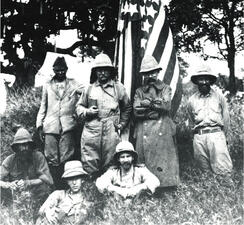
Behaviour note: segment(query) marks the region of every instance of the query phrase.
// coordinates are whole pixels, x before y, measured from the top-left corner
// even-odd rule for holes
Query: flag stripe
[[[170,31],[169,34],[165,47],[165,49],[161,57],[159,64],[162,68],[162,69],[159,74],[159,79],[162,80],[163,80],[166,72],[168,63],[170,63],[170,60],[169,62],[172,53],[173,43],[172,35]]]
[[[164,24],[161,30],[160,34],[158,38],[158,42],[157,40],[156,45],[152,55],[153,55],[158,62],[159,62],[165,49],[166,44],[168,39],[169,33],[169,27],[168,23],[164,23]]]
[[[133,100],[135,89],[141,85],[141,77],[138,76],[141,60],[144,55],[151,55],[155,57],[162,69],[159,74],[159,79],[170,85],[172,92],[172,110],[175,112],[179,105],[181,98],[181,88],[178,62],[175,49],[174,50],[173,37],[166,16],[165,10],[162,1],[148,0],[121,0],[120,9],[121,13],[118,20],[118,31],[122,31],[117,40],[119,47],[117,45],[118,52],[116,51],[115,56],[119,71],[119,79],[124,85],[128,93]],[[140,46],[138,48],[138,41],[140,42]],[[139,7],[141,11],[138,11]]]
[[[163,26],[165,19],[165,13],[164,9],[161,9],[164,7],[161,7],[159,13],[155,22],[154,23],[152,31],[148,40],[148,42],[146,48],[145,55],[152,55],[156,45],[158,41],[159,33],[160,35],[161,27]]]
[[[169,59],[169,63],[167,64],[167,68],[165,72],[165,75],[163,79],[164,83],[168,84],[169,85],[170,85],[172,77],[173,77],[174,73],[175,65],[176,61],[176,57],[175,50],[173,47],[170,58]]]

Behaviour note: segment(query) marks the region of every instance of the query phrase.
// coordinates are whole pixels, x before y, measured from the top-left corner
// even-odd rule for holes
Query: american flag
[[[174,116],[179,106],[181,99],[181,82],[179,74],[179,67],[175,49],[173,43],[173,38],[165,12],[163,0],[121,0],[118,21],[118,36],[116,41],[115,58],[115,64],[118,68],[118,72],[119,79],[124,85],[132,100],[133,99],[136,88],[141,86],[142,81],[139,72],[141,61],[144,55],[152,55],[158,62],[162,69],[159,75],[159,79],[164,81],[167,84],[171,86],[172,92],[172,115]]]

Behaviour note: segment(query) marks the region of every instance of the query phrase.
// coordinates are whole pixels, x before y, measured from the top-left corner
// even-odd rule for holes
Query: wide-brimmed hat
[[[117,163],[118,161],[118,157],[119,159],[120,154],[127,152],[131,154],[132,155],[134,159],[134,163],[136,162],[138,158],[138,154],[137,153],[134,149],[133,144],[128,141],[121,141],[116,147],[115,153],[114,156],[114,162]]]
[[[97,55],[94,61],[94,63],[92,69],[104,67],[114,68],[114,67],[111,60],[108,55],[102,53],[98,55]]]
[[[68,178],[77,176],[88,175],[86,171],[83,169],[82,164],[81,162],[77,160],[72,160],[74,161],[69,161],[65,163],[64,170],[64,174],[63,172],[62,178]]]
[[[14,137],[14,141],[13,142],[11,145],[12,149],[16,152],[16,148],[14,147],[18,144],[27,143],[33,144],[33,140],[32,137],[28,131],[24,128],[19,128],[16,133]]]
[[[145,73],[156,70],[160,70],[162,69],[159,65],[155,58],[153,56],[149,55],[145,55],[143,59],[142,60],[141,64],[140,73]]]
[[[191,75],[191,81],[195,84],[197,84],[197,81],[199,77],[203,77],[204,76],[208,78],[209,78],[210,82],[211,85],[215,83],[217,79],[216,75],[212,74],[211,68],[209,66],[205,65],[204,66],[203,64],[199,66],[195,71],[193,75]]]

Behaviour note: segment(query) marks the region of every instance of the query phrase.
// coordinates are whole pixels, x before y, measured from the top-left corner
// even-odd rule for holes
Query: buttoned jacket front
[[[146,85],[137,89],[135,94],[133,108],[136,121],[134,137],[136,138],[136,150],[138,153],[139,159],[139,163],[145,163],[148,169],[159,178],[161,186],[171,186],[178,185],[179,181],[179,166],[178,157],[175,144],[174,145],[173,137],[176,132],[176,127],[169,115],[171,107],[171,87],[158,80],[155,84],[150,86]],[[146,99],[151,99],[161,101],[157,104],[158,110],[156,111],[144,108],[141,103]],[[150,113],[156,115],[154,118],[150,118]]]
[[[36,124],[37,128],[43,126],[44,133],[59,134],[62,130],[62,132],[66,132],[71,130],[75,128],[76,124],[75,106],[78,100],[78,94],[81,94],[83,91],[83,86],[78,84],[75,80],[71,79],[66,79],[65,83],[65,87],[62,96],[59,95],[58,89],[54,80],[52,80],[46,83],[43,87],[42,99],[40,108],[38,113],[37,118]]]

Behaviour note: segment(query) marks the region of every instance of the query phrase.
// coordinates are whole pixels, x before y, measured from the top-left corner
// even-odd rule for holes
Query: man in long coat
[[[179,166],[177,150],[174,141],[174,136],[176,132],[175,125],[170,117],[169,113],[171,108],[171,88],[161,81],[157,79],[158,74],[161,69],[153,56],[145,56],[142,61],[140,72],[142,74],[144,81],[144,85],[136,90],[133,107],[136,121],[135,133],[136,143],[136,147],[139,157],[139,162],[145,163],[149,170],[159,178],[161,187],[172,186],[178,185],[179,181]]]
[[[61,179],[63,172],[65,162],[73,159],[75,148],[74,131],[77,124],[77,117],[75,111],[75,107],[80,95],[84,89],[83,85],[79,85],[75,80],[66,78],[66,73],[68,68],[66,63],[64,57],[57,57],[57,58],[53,65],[55,76],[43,86],[41,105],[37,117],[36,126],[42,139],[45,134],[45,144],[44,153],[47,159],[51,173],[53,177],[56,188],[63,189],[66,184]]]
[[[78,115],[85,120],[84,128],[81,139],[81,160],[86,171],[87,172],[95,177],[109,166],[114,154],[116,146],[120,140],[119,136],[127,126],[129,121],[129,116],[132,109],[129,98],[123,85],[115,80],[115,70],[109,57],[104,54],[100,54],[95,58],[95,62],[91,74],[91,84],[88,88],[82,95],[77,105],[77,109],[76,110]]]

